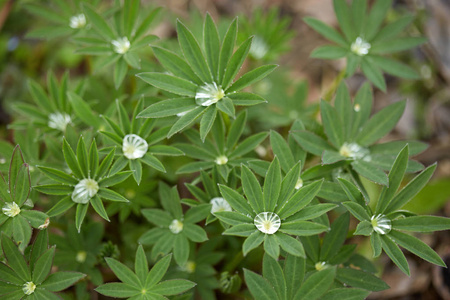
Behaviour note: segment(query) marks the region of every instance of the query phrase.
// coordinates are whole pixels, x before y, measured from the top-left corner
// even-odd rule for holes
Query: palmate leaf
[[[268,280],[257,274],[249,270],[244,269],[244,274],[246,283],[251,293],[256,299],[266,300],[270,300],[281,299],[277,295],[273,287]]]

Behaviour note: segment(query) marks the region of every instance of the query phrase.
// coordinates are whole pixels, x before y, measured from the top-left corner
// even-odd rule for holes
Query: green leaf
[[[402,115],[404,111],[406,105],[406,101],[399,101],[384,108],[372,117],[363,127],[358,135],[356,140],[360,145],[365,146],[372,144],[384,136],[391,131],[395,126]]]
[[[251,271],[244,268],[244,273],[245,281],[251,293],[255,299],[262,300],[275,300],[280,299],[277,295],[273,287],[268,280],[257,274]]]
[[[329,103],[324,100],[321,100],[320,107],[321,113],[324,129],[330,141],[336,148],[340,148],[344,141],[344,133],[342,121],[339,116],[336,110]]]
[[[450,230],[450,220],[449,218],[433,216],[412,216],[410,217],[397,219],[392,221],[392,226],[394,229],[401,230],[419,232],[430,232],[442,230]]]
[[[185,235],[180,234],[176,234],[178,235],[175,235],[175,239],[173,248],[174,258],[176,262],[179,266],[183,266],[187,261],[189,256],[190,249],[189,242]]]
[[[194,98],[176,98],[174,99],[169,99],[158,102],[148,107],[142,111],[138,114],[138,118],[160,118],[175,115],[184,112],[189,111],[197,107]]]
[[[368,236],[372,235],[374,231],[371,222],[365,220],[363,221],[362,221],[358,224],[356,229],[354,233],[352,234],[357,235],[361,235]]]
[[[355,39],[356,35],[355,28],[353,24],[352,23],[352,17],[349,6],[348,6],[346,1],[344,0],[333,0],[333,4],[336,16],[338,20],[340,27],[342,30],[347,40],[348,41],[352,41]]]
[[[74,190],[73,186],[64,185],[56,184],[52,184],[50,185],[46,185],[34,186],[33,189],[45,194],[54,195],[64,195],[71,194]]]
[[[274,71],[278,66],[279,65],[264,65],[250,71],[246,73],[233,83],[226,91],[227,94],[239,91],[256,82],[260,81]]]
[[[286,281],[286,285],[287,291],[285,299],[292,299],[294,295],[298,288],[301,284],[305,275],[305,259],[291,255],[287,255],[285,261],[284,268],[284,272]]]
[[[340,161],[346,160],[347,158],[343,156],[338,152],[336,151],[326,150],[321,154],[322,165],[326,165],[333,164]]]
[[[232,211],[219,211],[214,213],[215,216],[225,223],[231,225],[238,225],[243,223],[247,223],[249,224],[253,223],[253,219],[241,213]]]
[[[71,147],[68,143],[66,139],[64,137],[63,142],[63,152],[65,160],[67,164],[72,171],[75,177],[76,177],[82,180],[83,176],[81,169],[74,152]]]
[[[2,279],[2,281],[13,284],[18,286],[23,285],[24,281],[24,280],[19,277],[10,267],[3,263],[0,263],[0,275]]]
[[[356,172],[362,176],[376,183],[386,186],[389,184],[388,177],[382,170],[378,169],[374,163],[363,161],[365,160],[358,160],[352,162],[351,165]]]
[[[221,111],[225,113],[229,116],[233,118],[235,118],[235,109],[233,101],[227,97],[223,97],[218,103],[217,101],[216,107]]]
[[[30,240],[32,232],[31,231],[30,225],[25,217],[20,214],[16,216],[12,219],[13,237],[15,241],[18,245],[21,251],[26,248]]]
[[[52,103],[43,89],[39,84],[32,80],[28,80],[28,88],[30,92],[33,99],[40,108],[41,109],[45,111],[50,113],[54,110],[56,109],[55,105]]]
[[[174,53],[168,50],[159,47],[153,46],[152,49],[155,55],[164,68],[176,76],[184,79],[189,80],[198,84],[202,84],[203,83],[199,77],[194,73],[189,65],[184,60]]]
[[[310,57],[314,58],[323,59],[338,59],[344,57],[349,53],[348,49],[339,46],[335,46],[327,45],[325,46],[321,46],[315,49],[311,52]]]
[[[212,78],[211,74],[201,49],[198,43],[193,35],[185,25],[181,23],[181,21],[177,20],[177,28],[178,40],[181,48],[186,59],[192,68],[195,73],[201,78],[203,82],[211,82]]]
[[[170,280],[164,281],[153,287],[151,291],[158,294],[165,295],[175,295],[180,294],[192,288],[197,285],[194,282],[182,279],[174,279]]]
[[[305,252],[302,244],[299,240],[288,235],[284,234],[280,232],[281,233],[276,233],[276,237],[281,248],[288,253],[294,256],[301,257],[305,258]]]
[[[30,193],[30,181],[31,181],[30,177],[29,168],[28,164],[23,164],[20,168],[16,178],[16,181],[14,185],[14,189],[13,191],[12,189],[14,202],[18,204],[20,206],[27,200]]]
[[[382,244],[380,235],[376,233],[373,233],[370,238],[371,246],[373,253],[373,257],[379,257],[382,251]]]
[[[320,137],[313,133],[308,131],[292,131],[291,133],[294,138],[301,147],[306,151],[318,156],[321,156],[324,150],[331,150],[331,151],[335,150],[329,143]]]
[[[96,195],[92,198],[91,198],[90,202],[95,211],[104,219],[109,222],[110,221],[106,211],[102,202],[98,195]]]
[[[305,280],[301,286],[298,290],[293,299],[296,300],[304,299],[313,300],[320,298],[328,289],[332,284],[334,280],[335,274],[335,268],[328,268],[313,274]]]
[[[108,265],[110,268],[118,278],[121,281],[131,286],[139,288],[139,278],[128,267],[120,262],[112,258],[106,257],[105,260]]]
[[[156,145],[154,146],[150,146],[148,150],[152,155],[158,155],[173,156],[177,156],[184,155],[186,154],[182,151],[176,148],[171,146],[161,145]]]
[[[203,220],[208,216],[211,209],[211,205],[209,204],[201,204],[194,207],[193,207],[187,211],[184,217],[184,222],[187,223],[197,223]]]
[[[391,259],[400,269],[403,272],[407,275],[410,276],[410,272],[409,268],[408,263],[404,255],[397,245],[394,243],[388,235],[381,235],[380,237],[381,239],[382,247],[386,253]]]
[[[267,136],[267,132],[260,132],[262,133],[255,134],[247,138],[243,141],[230,153],[229,158],[230,159],[240,157],[255,149],[258,145],[264,141]]]
[[[365,33],[364,32],[365,23],[367,16],[367,2],[368,1],[364,0],[362,1],[358,1],[352,2],[351,7],[350,5],[352,15],[353,23],[354,28],[356,28],[356,33],[358,36]]]
[[[99,167],[95,176],[97,179],[101,179],[108,174],[109,169],[113,161],[115,153],[115,147],[114,147],[101,162]]]
[[[270,256],[266,254],[263,259],[263,277],[273,284],[274,287],[279,299],[285,299],[286,295],[286,286],[285,277],[282,269],[279,263],[274,259]]]
[[[389,74],[403,78],[408,79],[419,79],[420,75],[412,68],[405,64],[399,62],[395,60],[380,56],[373,55],[367,58],[370,61],[384,71]]]
[[[20,252],[16,245],[3,233],[1,236],[1,243],[4,255],[9,265],[20,278],[25,282],[30,281],[31,277],[30,270],[23,256]]]
[[[386,283],[371,273],[360,270],[349,268],[338,268],[336,274],[336,279],[346,284],[353,287],[360,288],[372,291],[380,291],[385,290],[390,288]]]
[[[250,251],[251,251],[260,245],[264,240],[265,235],[260,232],[261,231],[256,230],[255,225],[251,224],[249,224],[253,226],[253,233],[251,234],[247,237],[242,245],[242,251],[245,257]]]
[[[379,31],[378,31],[376,35],[372,41],[374,44],[378,42],[392,38],[393,38],[405,30],[406,27],[415,19],[415,15],[407,15],[402,17],[401,17],[385,26]]]
[[[83,136],[81,136],[78,141],[76,154],[77,152],[77,160],[81,169],[83,176],[83,178],[88,178],[89,174],[89,167],[88,163],[89,163],[87,150],[86,147]]]
[[[262,97],[258,95],[252,93],[244,92],[232,92],[234,93],[227,94],[226,97],[232,100],[233,104],[237,106],[252,106],[257,104],[266,103],[268,102]]]
[[[383,187],[379,198],[377,202],[376,213],[382,214],[385,210],[394,196],[398,189],[403,179],[404,174],[408,163],[409,150],[409,146],[405,146],[401,152],[398,155],[390,171],[388,176],[389,180],[389,184],[388,187]]]
[[[423,37],[404,37],[398,38],[392,40],[380,42],[381,43],[376,43],[371,47],[370,52],[373,54],[385,54],[398,52],[410,49],[418,46],[425,43],[427,39]]]
[[[29,260],[29,264],[32,272],[36,263],[36,262],[41,256],[48,248],[48,230],[41,230],[37,235],[36,239],[35,239],[31,248],[30,258]]]
[[[79,96],[73,92],[68,92],[67,95],[71,105],[77,117],[81,119],[86,125],[91,126],[97,129],[101,127],[100,121],[98,117],[98,115],[95,115],[92,110],[88,103],[87,103]]]
[[[273,258],[277,260],[280,254],[280,246],[277,239],[275,235],[271,234],[265,234],[264,241],[264,251]]]
[[[108,187],[116,185],[124,181],[131,175],[132,171],[122,171],[124,172],[119,172],[111,176],[107,177],[105,177],[98,182],[100,187]]]
[[[329,40],[334,42],[338,44],[343,47],[347,47],[348,46],[348,42],[343,38],[341,34],[331,27],[327,25],[321,21],[313,18],[307,17],[303,19],[306,23],[316,31]]]
[[[359,204],[354,202],[346,202],[342,203],[353,216],[354,216],[360,221],[370,220],[370,217],[365,208]]]
[[[271,130],[270,133],[270,143],[274,154],[278,159],[282,168],[285,173],[288,173],[290,169],[294,166],[296,162],[295,163],[294,157],[288,145],[284,139],[277,131]],[[297,180],[298,178],[294,179]]]
[[[191,224],[185,224],[183,228],[183,230],[188,238],[192,241],[196,243],[199,243],[207,241],[208,239],[207,235],[203,228],[197,225]]]
[[[301,221],[294,221],[286,222],[282,223],[282,224],[279,230],[282,232],[289,234],[300,236],[304,236],[317,234],[328,230],[330,229],[326,226],[321,224],[308,221],[303,221],[299,220]]]
[[[388,236],[396,243],[407,250],[416,255],[427,261],[442,267],[446,267],[446,265],[437,253],[426,244],[419,239],[413,236],[394,230],[392,230]]]
[[[238,236],[247,237],[253,234],[257,230],[254,224],[238,224],[240,225],[236,225],[226,230],[221,234],[226,235],[233,235]]]
[[[154,156],[149,153],[146,153],[141,159],[142,162],[151,167],[161,172],[165,173],[166,171],[164,165]]]
[[[422,190],[433,174],[436,167],[436,163],[428,167],[407,184],[401,191],[396,194],[389,204],[385,211],[385,212],[389,213],[394,211],[402,207],[407,203],[421,190]]]
[[[99,165],[99,159],[97,147],[95,139],[94,139],[91,144],[90,146],[89,153],[89,165],[90,167],[89,172],[90,176],[92,176],[95,178]]]
[[[217,113],[217,109],[216,106],[209,106],[205,111],[201,120],[200,125],[200,136],[203,142],[204,142],[207,134],[208,134],[212,127],[216,118]]]
[[[17,176],[19,175],[20,170],[25,162],[24,161],[23,157],[22,152],[19,145],[18,145],[14,148],[10,163],[9,170],[9,190],[10,192],[14,191],[14,184],[15,186],[17,180]],[[7,197],[4,199],[8,199],[11,197]]]
[[[231,56],[232,56],[236,40],[237,32],[237,18],[235,18],[228,28],[223,40],[222,45],[220,51],[219,57],[218,78],[219,82],[223,81],[224,74]]]
[[[264,211],[274,211],[277,205],[277,201],[280,194],[281,186],[281,170],[279,161],[277,157],[275,157],[270,165],[264,182],[263,193],[264,199],[263,203],[264,207]]]
[[[53,259],[55,252],[55,246],[54,246],[43,253],[36,262],[34,266],[34,268],[32,276],[32,281],[37,285],[41,284],[46,278],[50,272],[52,267]]]
[[[384,79],[383,75],[379,68],[379,67],[372,63],[371,63],[366,59],[362,59],[361,62],[361,68],[364,74],[373,84],[384,92],[386,92],[386,83]]]
[[[137,184],[139,185],[141,181],[142,177],[142,165],[140,161],[141,160],[135,159],[129,161],[130,169],[131,170],[133,171],[133,176]]]
[[[283,179],[281,183],[281,185],[280,196],[279,194],[277,205],[281,205],[286,202],[289,198],[294,192],[295,190],[296,192],[295,187],[299,179],[301,167],[301,162],[297,162],[292,168],[286,175]],[[277,151],[273,150],[275,151],[273,152],[279,152]]]
[[[282,220],[294,214],[299,211],[311,202],[312,200],[317,194],[322,186],[323,180],[318,180],[301,188],[288,200],[283,204],[278,206],[277,213]]]
[[[53,217],[62,214],[76,204],[72,201],[70,196],[66,196],[68,197],[65,197],[55,204],[47,213],[49,217]]]
[[[181,131],[193,122],[204,113],[205,109],[204,107],[200,106],[198,106],[185,114],[172,126],[167,136],[169,138],[175,134]]]
[[[203,43],[205,50],[206,57],[208,64],[213,76],[213,80],[217,82],[219,57],[220,51],[220,40],[217,28],[210,14],[206,13],[203,29]]]
[[[370,11],[366,26],[366,38],[371,41],[373,37],[378,33],[380,25],[381,25],[389,9],[391,8],[392,4],[392,0],[377,0],[372,7]]]
[[[89,204],[84,204],[79,203],[77,206],[75,218],[75,225],[79,233],[81,230],[81,226],[86,215]]]
[[[55,272],[47,277],[47,279],[42,283],[40,287],[50,291],[53,292],[58,292],[65,289],[69,287],[75,283],[82,278],[86,276],[86,275],[81,273],[75,272]]]
[[[350,220],[348,212],[340,216],[333,222],[331,226],[331,230],[325,235],[320,253],[320,261],[327,261],[336,255],[336,254],[344,243],[346,239]]]
[[[149,84],[154,86],[157,88],[162,89],[167,91],[178,95],[191,97],[195,97],[198,87],[197,85],[185,79],[171,75],[162,73],[150,72],[140,73],[136,75],[138,77]],[[138,116],[143,117],[141,114]]]
[[[164,276],[170,264],[172,254],[170,254],[163,257],[153,266],[148,274],[146,279],[145,286],[148,288],[155,286]]]
[[[100,286],[94,290],[103,295],[112,297],[129,298],[136,295],[140,295],[142,291],[138,288],[124,283],[113,282],[115,283],[107,283]]]
[[[173,217],[179,220],[181,220],[183,216],[183,214],[178,193],[176,186],[172,188],[161,182],[159,185],[159,193],[160,199],[164,199],[164,201],[161,201],[162,207],[163,205],[164,210],[168,211]]]
[[[100,188],[98,193],[96,194],[101,198],[103,198],[111,201],[120,202],[129,202],[125,197],[118,193],[112,190],[105,188]]]
[[[255,175],[244,165],[242,165],[241,170],[241,174],[242,186],[245,194],[250,205],[255,212],[258,213],[265,211],[264,209],[263,194],[259,183]]]
[[[95,12],[94,8],[90,5],[86,3],[83,3],[82,7],[85,14],[86,14],[87,18],[92,24],[96,31],[100,34],[107,40],[113,40],[116,38],[114,33],[112,30],[103,18],[102,16]]]

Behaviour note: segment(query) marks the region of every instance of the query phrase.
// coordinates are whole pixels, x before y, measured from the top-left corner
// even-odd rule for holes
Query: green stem
[[[340,71],[340,72],[334,80],[331,85],[325,93],[323,97],[323,99],[329,102],[330,102],[332,98],[338,87],[344,78],[346,73],[346,68]]]

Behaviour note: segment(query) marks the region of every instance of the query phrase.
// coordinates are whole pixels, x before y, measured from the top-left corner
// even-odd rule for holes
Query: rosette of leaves
[[[112,120],[106,116],[103,116],[111,128],[113,132],[100,131],[118,146],[115,154],[119,156],[113,165],[111,171],[112,174],[119,172],[128,164],[129,168],[133,173],[133,177],[139,186],[142,178],[142,163],[143,163],[161,172],[166,172],[165,168],[161,161],[155,157],[155,155],[170,156],[177,156],[185,154],[175,147],[157,144],[165,138],[169,128],[163,127],[152,132],[155,126],[156,119],[148,119],[144,121],[136,118],[137,113],[143,109],[143,100],[141,99],[136,106],[131,121],[129,119],[125,108],[117,99],[116,103],[120,121],[118,125]]]
[[[47,230],[41,230],[31,248],[29,255],[24,256],[13,242],[4,234],[1,235],[3,253],[7,262],[0,262],[0,296],[3,299],[60,299],[55,293],[66,289],[84,277],[83,273],[61,271],[50,274],[52,267],[53,259],[55,252],[55,247],[48,248],[48,235]]]
[[[224,185],[220,185],[220,190],[223,197],[235,211],[215,212],[216,217],[225,223],[232,226],[222,234],[246,237],[242,247],[244,256],[264,242],[264,251],[277,260],[280,253],[280,247],[288,253],[297,256],[305,257],[303,245],[299,240],[291,236],[305,236],[317,234],[329,230],[327,226],[307,220],[319,217],[337,206],[333,204],[319,204],[308,206],[320,190],[322,180],[311,183],[297,190],[295,186],[300,174],[300,163],[295,164],[283,178],[279,160],[275,157],[268,169],[262,189],[255,175],[244,164],[241,168],[242,187],[246,198],[236,191]]]
[[[201,182],[202,188],[196,185],[197,180],[190,183],[185,184],[189,191],[199,202],[203,203],[207,203],[211,204],[211,212],[206,219],[206,225],[215,221],[216,220],[215,213],[219,211],[231,211],[231,207],[227,201],[221,196],[218,185],[220,184],[224,184],[230,187],[236,188],[238,180],[237,176],[233,176],[235,180],[229,180],[228,185],[219,173],[216,167],[208,172],[202,171],[200,173],[200,177],[199,181]],[[192,205],[197,205],[197,201],[190,199],[184,199],[182,200],[185,204]]]
[[[374,144],[393,129],[402,115],[405,108],[406,101],[396,102],[382,109],[369,119],[373,101],[368,84],[363,85],[355,97],[354,103],[352,105],[347,87],[343,83],[338,89],[334,107],[324,100],[321,101],[321,116],[324,130],[327,140],[309,131],[303,130],[290,132],[304,150],[322,158],[322,165],[328,165],[342,168],[341,162],[345,163],[343,168],[349,171],[365,194],[364,188],[357,177],[356,173],[380,185],[388,185],[388,178],[385,171],[389,171],[398,152],[408,143],[411,148],[411,155],[415,155],[426,149],[426,144],[416,141],[397,141]],[[415,161],[409,160],[407,172],[415,172],[422,169],[423,165]]]
[[[118,89],[122,83],[127,73],[129,66],[135,69],[140,69],[140,59],[137,52],[146,46],[158,39],[156,36],[147,34],[149,29],[159,12],[159,9],[151,10],[145,10],[141,8],[139,0],[129,0],[120,5],[121,2],[116,2],[115,12],[112,16],[113,21],[111,23],[108,17],[104,17],[95,11],[94,6],[87,3],[83,3],[83,11],[88,21],[92,24],[95,34],[90,31],[86,37],[75,39],[84,47],[77,50],[77,53],[102,56],[96,64],[96,68],[101,68],[114,63],[115,65],[113,77],[115,88]]]
[[[344,213],[332,222],[330,231],[325,234],[322,240],[316,234],[315,236],[301,237],[307,257],[306,262],[306,268],[307,272],[314,272],[323,270],[332,267],[336,267],[336,281],[345,286],[349,286],[371,291],[380,291],[390,288],[387,284],[372,273],[378,271],[371,262],[362,256],[353,254],[357,244],[344,244],[347,236],[349,224],[349,213]]]
[[[215,239],[202,244],[195,252],[191,253],[189,258],[185,265],[176,268],[168,272],[167,277],[168,279],[175,278],[183,278],[198,283],[191,292],[193,299],[197,298],[202,299],[209,299],[213,300],[217,298],[214,291],[219,288],[219,283],[216,277],[217,270],[213,267],[220,262],[225,255],[221,252],[215,251],[215,249],[218,245],[219,239]]]
[[[87,275],[86,279],[96,285],[99,285],[103,283],[102,275],[100,271],[96,266],[98,263],[97,257],[100,251],[102,245],[101,244],[104,232],[104,228],[102,224],[97,222],[92,222],[83,227],[79,233],[73,223],[68,225],[64,235],[54,234],[50,234],[50,243],[56,245],[56,251],[54,260],[54,264],[61,270],[73,270],[81,272]],[[86,291],[87,282],[83,281],[76,285],[82,285],[83,290]]]
[[[312,274],[306,272],[305,263],[305,259],[291,255],[287,255],[284,262],[279,262],[270,256],[266,254],[263,259],[263,272],[262,276],[249,270],[244,269],[245,280],[251,294],[258,300],[295,300],[306,299],[310,300],[321,299],[329,300],[334,299],[364,299],[371,293],[361,289],[336,287],[333,285],[336,271],[335,267],[326,268]]]
[[[280,16],[280,11],[278,7],[273,7],[265,13],[261,7],[253,11],[251,18],[241,18],[241,27],[242,29],[239,35],[239,39],[243,41],[249,36],[254,35],[253,41],[249,51],[249,56],[255,60],[264,62],[271,61],[275,61],[279,59],[280,55],[290,50],[290,42],[296,33],[289,29],[291,22],[291,18],[287,16]]]
[[[46,176],[59,183],[55,184],[38,185],[33,188],[42,193],[52,195],[65,196],[47,212],[49,216],[56,216],[62,214],[75,205],[76,205],[75,224],[78,231],[80,230],[90,204],[101,217],[108,221],[109,219],[103,204],[102,199],[110,201],[128,202],[127,198],[108,188],[126,180],[131,174],[130,170],[110,175],[110,167],[114,158],[115,148],[112,149],[100,163],[96,142],[93,140],[88,151],[83,137],[80,137],[77,144],[76,155],[68,142],[64,139],[62,148],[66,164],[71,171],[71,175],[57,169],[41,166],[38,167]]]
[[[52,72],[48,72],[47,77],[47,84],[48,94],[36,81],[28,79],[28,88],[32,99],[35,105],[24,103],[17,103],[12,107],[28,120],[18,120],[13,123],[13,128],[18,129],[26,129],[31,122],[35,128],[41,128],[44,133],[52,133],[60,136],[65,134],[67,126],[74,126],[77,122],[74,117],[74,113],[70,102],[67,95],[68,87],[68,72],[65,73],[60,82],[58,82],[55,76]],[[81,86],[78,86],[74,91],[75,94],[81,92]]]
[[[32,210],[33,206],[33,202],[28,198],[30,194],[30,185],[31,183],[28,164],[25,163],[19,145],[17,145],[14,150],[11,158],[8,177],[8,181],[6,181],[0,172],[0,204],[1,208],[0,217],[0,228],[2,233],[8,237],[12,236],[22,252],[26,248],[31,238],[32,232],[32,227],[38,229],[45,229],[49,223],[49,215],[37,210]]]
[[[139,245],[136,254],[134,272],[128,267],[117,260],[112,258],[105,258],[108,265],[121,282],[106,283],[94,289],[100,294],[116,298],[139,299],[168,299],[166,296],[181,294],[195,286],[195,283],[184,279],[176,279],[161,281],[167,271],[171,260],[172,254],[167,255],[162,258],[149,270],[147,258],[142,245]]]
[[[420,232],[430,232],[450,229],[450,218],[431,216],[416,216],[410,212],[399,210],[407,203],[424,187],[431,177],[436,167],[436,164],[429,166],[398,191],[404,177],[408,162],[408,146],[404,147],[398,155],[389,174],[389,186],[384,186],[377,201],[375,211],[366,205],[362,196],[356,186],[344,179],[339,179],[350,200],[342,204],[360,221],[354,234],[369,236],[374,256],[378,257],[383,250],[391,259],[405,274],[410,275],[409,267],[406,258],[398,246],[402,247],[421,258],[439,266],[446,266],[441,258],[427,245],[419,239],[401,231]]]
[[[383,71],[391,75],[409,79],[418,79],[419,76],[416,71],[404,64],[392,59],[382,56],[385,54],[389,54],[413,48],[426,42],[425,37],[398,37],[415,18],[411,15],[402,17],[391,23],[381,27],[386,14],[392,5],[392,0],[377,0],[368,12],[368,0],[354,0],[350,7],[345,0],[334,0],[334,9],[342,34],[317,19],[309,18],[304,19],[307,24],[327,39],[337,44],[337,46],[328,45],[319,47],[312,52],[311,57],[323,59],[336,59],[345,57],[347,59],[346,76],[352,76],[357,68],[360,67],[365,76],[379,89],[386,91],[386,83],[383,76]]]
[[[233,54],[237,33],[237,18],[231,24],[221,42],[215,23],[208,13],[204,21],[203,41],[202,48],[189,29],[178,20],[177,25],[178,40],[183,53],[183,57],[160,47],[152,47],[155,55],[162,65],[170,74],[153,72],[141,73],[136,75],[149,84],[182,97],[160,101],[148,107],[140,113],[137,117],[150,118],[160,118],[175,115],[182,115],[175,123],[169,132],[168,137],[182,130],[202,115],[200,123],[200,135],[203,141],[211,128],[219,111],[231,117],[235,117],[235,106],[247,106],[266,102],[263,98],[255,94],[240,91],[255,82],[259,81],[275,69],[277,65],[266,65],[255,69],[243,75],[237,81],[232,82],[240,70],[249,51],[252,41],[252,37],[243,42]]]
[[[190,249],[189,241],[196,243],[205,242],[208,238],[204,229],[196,224],[206,218],[210,211],[210,204],[199,204],[189,209],[183,215],[183,212],[179,196],[176,186],[172,188],[161,182],[159,188],[159,193],[163,210],[159,209],[143,209],[142,213],[147,220],[156,226],[145,233],[140,237],[139,241],[146,245],[153,245],[152,252],[152,258],[156,258],[160,255],[164,255],[172,251],[176,262],[181,266],[185,265],[189,257]]]
[[[198,132],[193,130],[188,130],[184,133],[190,143],[177,144],[176,147],[183,151],[188,156],[200,160],[195,162],[188,163],[177,170],[177,174],[193,173],[202,170],[208,170],[216,166],[216,167],[223,179],[227,180],[230,173],[234,168],[238,167],[242,164],[247,164],[248,161],[256,159],[246,155],[257,147],[267,136],[267,132],[263,132],[252,135],[239,143],[239,141],[245,127],[246,117],[246,111],[239,114],[226,132],[221,118],[218,117],[212,129],[211,139],[202,139]]]
[[[88,2],[97,7],[99,0],[84,0],[62,1],[55,0],[50,2],[54,5],[44,5],[32,3],[26,3],[26,9],[32,14],[53,23],[51,26],[46,26],[31,30],[26,36],[29,38],[44,38],[48,39],[57,38],[63,36],[76,35],[82,32],[84,32],[88,25],[86,17],[82,10],[82,3]]]
[[[334,169],[327,166],[316,165],[300,172],[300,175],[295,186],[296,189],[298,189],[318,179],[325,179],[322,184],[317,196],[328,201],[337,202],[348,200],[346,195],[338,183],[334,182],[330,172]],[[274,156],[277,156],[280,162],[281,169],[283,174],[287,174],[292,166],[297,162],[301,162],[301,168],[303,168],[306,158],[306,153],[298,144],[291,134],[289,135],[286,141],[281,134],[275,131],[270,131],[270,145]],[[263,160],[253,160],[248,162],[249,166],[253,171],[264,178],[270,165],[270,162]],[[292,125],[290,131],[294,132],[298,130],[304,130],[305,128],[301,121],[297,120]]]

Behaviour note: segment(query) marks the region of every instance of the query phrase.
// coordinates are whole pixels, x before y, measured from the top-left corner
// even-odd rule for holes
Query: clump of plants
[[[86,67],[82,72],[48,70],[46,82],[40,78],[28,80],[29,98],[13,103],[12,144],[3,143],[0,185],[1,228],[0,298],[5,299],[60,299],[89,299],[96,293],[115,298],[140,299],[365,299],[372,291],[389,289],[375,260],[384,253],[407,277],[411,273],[403,249],[443,268],[446,264],[432,248],[420,240],[415,234],[450,229],[450,220],[444,217],[416,215],[402,208],[429,183],[437,164],[425,167],[413,158],[428,146],[415,140],[380,142],[397,124],[407,104],[402,99],[374,113],[372,87],[387,91],[383,72],[411,80],[419,78],[414,69],[386,55],[413,48],[425,42],[424,37],[413,37],[402,34],[413,19],[412,15],[384,24],[392,1],[378,0],[370,7],[367,0],[333,1],[339,31],[313,18],[304,19],[308,25],[334,43],[314,50],[311,57],[323,59],[345,58],[348,63],[331,96],[316,105],[306,104],[307,83],[286,83],[290,76],[277,71],[279,56],[288,49],[293,32],[278,10],[258,10],[253,18],[217,22],[207,13],[201,23],[190,26],[176,20],[176,39],[160,39],[151,33],[164,11],[141,5],[140,1],[53,1],[49,3],[27,3],[23,8],[46,24],[29,32],[28,37],[57,45],[69,43]],[[344,80],[358,72],[368,79],[353,97]],[[372,253],[362,252],[356,245],[368,243]],[[273,100],[277,95],[284,98],[278,103]]]

